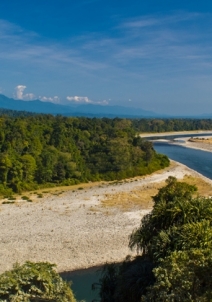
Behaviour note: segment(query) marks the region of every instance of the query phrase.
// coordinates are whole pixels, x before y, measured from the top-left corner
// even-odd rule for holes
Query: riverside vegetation
[[[199,119],[183,118],[175,119],[169,118],[165,118],[167,119],[136,119],[132,120],[132,124],[134,129],[138,132],[158,133],[163,132],[170,132],[183,131],[212,130],[212,119]]]
[[[136,248],[138,252],[138,256],[132,259],[126,258],[126,261],[121,264],[109,264],[105,266],[99,284],[94,284],[94,288],[99,288],[100,302],[141,302],[139,301],[148,302],[190,302],[194,301],[199,302],[212,301],[212,277],[211,273],[212,269],[212,198],[204,198],[194,194],[197,190],[195,186],[183,182],[179,182],[173,177],[169,177],[167,181],[167,185],[159,190],[158,194],[153,197],[154,205],[152,212],[144,217],[141,222],[141,226],[132,232],[129,243],[130,248]]]
[[[156,153],[153,148],[152,143],[143,140],[137,136],[132,124],[132,121],[124,119],[108,119],[70,118],[59,116],[44,115],[12,116],[4,115],[0,117],[0,195],[10,195],[14,192],[20,193],[22,191],[33,190],[38,188],[47,187],[58,185],[71,185],[90,181],[122,179],[139,175],[144,175],[165,167],[169,165],[169,161],[167,157]]]
[[[17,264],[14,266],[13,270],[3,273],[0,277],[0,301],[7,302],[7,301],[22,302],[37,302],[41,301],[58,302],[76,302],[73,294],[69,284],[63,280],[55,270],[53,265],[45,262],[37,263],[27,262],[21,266]]]

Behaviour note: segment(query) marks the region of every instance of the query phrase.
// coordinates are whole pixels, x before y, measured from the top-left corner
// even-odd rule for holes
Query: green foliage
[[[159,190],[158,194],[156,194],[153,198],[153,200],[155,203],[156,204],[160,202],[161,203],[162,202],[169,203],[177,199],[180,199],[187,200],[191,199],[192,195],[196,190],[197,192],[197,187],[193,185],[190,185],[184,182],[180,182],[174,177],[170,176],[166,181],[167,185]]]
[[[155,203],[152,212],[144,217],[141,222],[141,226],[131,234],[130,239],[129,245],[131,248],[135,247],[139,250],[146,254],[152,254],[156,256],[156,252],[152,245],[152,241],[158,238],[161,251],[157,256],[158,257],[162,256],[161,253],[168,253],[167,246],[169,240],[170,234],[166,233],[170,231],[170,227],[179,226],[183,225],[185,223],[193,221],[194,219],[198,219],[198,215],[194,216],[196,211],[199,216],[201,213],[201,208],[204,213],[200,218],[204,218],[205,211],[203,207],[197,208],[196,206],[200,206],[198,200],[192,200],[192,193],[196,191],[196,187],[183,182],[177,182],[176,178],[170,176],[167,180],[167,185],[159,190],[158,194],[153,197]]]
[[[203,302],[212,301],[212,279],[211,275],[212,267],[212,250],[207,248],[203,249],[193,249],[182,251],[174,251],[170,256],[163,259],[158,267],[153,270],[156,280],[153,286],[150,286],[146,295],[142,297],[142,301],[180,301],[178,302],[199,301]]]
[[[56,302],[54,301],[63,302],[76,302],[76,301],[70,288],[69,284],[62,280],[58,273],[54,270],[54,265],[45,262],[37,263],[27,262],[21,266],[17,264],[14,267],[11,271],[8,271],[0,275],[0,301],[29,302],[47,301]]]
[[[132,126],[132,121],[124,119],[100,119],[78,118],[69,118],[60,116],[42,115],[23,115],[12,117],[4,115],[0,119],[1,130],[0,135],[0,194],[5,195],[7,190],[18,193],[25,191],[38,189],[38,187],[43,187],[61,185],[70,185],[89,181],[110,180],[115,180],[140,175],[144,175],[165,167],[169,165],[169,161],[166,156],[157,154],[154,150],[152,143],[144,141],[140,138],[135,138],[136,133]]]
[[[118,271],[115,275],[113,293],[112,297],[114,302],[128,301],[135,302],[144,301],[161,302],[165,301],[170,302],[196,301],[197,302],[212,301],[212,200],[211,198],[193,197],[196,187],[183,182],[178,182],[174,177],[170,177],[167,181],[167,185],[159,190],[158,194],[153,197],[154,205],[152,212],[142,219],[140,227],[131,234],[129,244],[131,248],[136,248],[141,255],[132,260],[130,259],[118,267]]]
[[[212,119],[193,119],[186,118],[182,119],[133,119],[132,122],[132,127],[138,132],[145,132],[156,133],[163,132],[180,131],[184,131],[205,130],[212,130]]]
[[[28,202],[32,202],[32,200],[27,196],[22,196],[22,198],[21,196],[22,200],[26,200]]]

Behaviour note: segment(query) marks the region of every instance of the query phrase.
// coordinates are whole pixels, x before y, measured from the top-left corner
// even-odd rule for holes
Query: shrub
[[[64,281],[55,270],[55,265],[46,262],[34,263],[30,262],[26,262],[21,266],[18,264],[14,265],[13,269],[4,273],[0,275],[0,301],[14,301],[19,302],[23,301],[27,302],[36,301],[47,301],[51,302],[55,301],[62,302],[76,302],[73,294],[69,284]]]
[[[7,200],[13,200],[11,201],[16,200],[16,198],[12,196],[11,196],[7,198],[9,199]]]
[[[29,200],[29,197],[27,196],[22,196],[22,198],[21,196],[22,200]]]
[[[2,204],[12,204],[16,202],[13,201],[6,201],[2,202]]]

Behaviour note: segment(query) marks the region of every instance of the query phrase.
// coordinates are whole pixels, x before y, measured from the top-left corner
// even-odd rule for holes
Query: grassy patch
[[[120,192],[113,194],[105,194],[105,199],[101,203],[102,207],[109,208],[114,207],[119,208],[123,210],[128,210],[132,208],[147,209],[153,207],[152,196],[157,194],[158,190],[165,185],[165,181],[160,183],[152,183],[140,186],[140,188],[133,189],[127,192]],[[184,181],[192,185],[196,185],[198,189],[197,193],[194,194],[197,196],[203,196],[205,197],[212,196],[212,185],[201,178],[188,175],[186,175],[182,181]]]
[[[198,190],[196,194],[198,197],[198,195],[206,197],[211,196],[212,196],[212,186],[211,184],[207,182],[203,179],[199,177],[195,177],[188,175],[186,175],[183,180],[184,181],[188,183],[188,184],[195,185],[197,186]]]
[[[128,192],[120,192],[113,194],[106,194],[105,198],[101,203],[103,207],[117,207],[124,210],[127,210],[131,208],[137,207],[141,209],[144,209],[151,208],[153,204],[151,196],[156,195],[158,191],[158,189],[164,185],[164,181],[163,183],[159,183],[146,185],[142,186],[138,189],[137,188]]]

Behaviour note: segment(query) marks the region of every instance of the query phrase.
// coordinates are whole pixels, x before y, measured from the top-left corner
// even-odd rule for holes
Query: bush
[[[29,200],[29,197],[27,196],[22,196],[22,198],[21,196],[22,200]]]
[[[12,189],[8,188],[4,188],[6,187],[2,184],[0,184],[0,195],[4,196],[8,196],[6,197],[11,196],[12,196],[13,192]]]
[[[45,262],[35,263],[27,262],[21,266],[18,264],[14,265],[13,269],[4,273],[0,275],[0,301],[14,301],[19,302],[23,301],[27,302],[38,301],[47,301],[51,302],[55,301],[62,302],[76,302],[73,294],[69,284],[64,281],[55,270],[55,265]]]
[[[11,201],[16,200],[16,198],[12,196],[11,196],[7,198],[9,199],[7,200],[13,200]]]
[[[2,202],[2,204],[12,204],[16,202],[13,201],[6,201]]]

